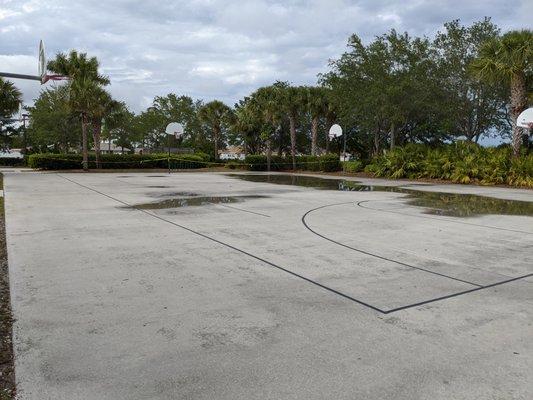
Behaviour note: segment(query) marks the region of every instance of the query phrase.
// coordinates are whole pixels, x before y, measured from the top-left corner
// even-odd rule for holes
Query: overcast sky
[[[367,41],[392,28],[415,35],[432,35],[441,28],[443,22],[459,18],[465,25],[489,15],[503,29],[531,27],[533,1],[455,0],[446,1],[406,0],[397,1],[361,0],[291,0],[285,1],[263,0],[198,0],[176,1],[150,0],[89,0],[81,1],[45,0],[0,0],[0,71],[36,74],[38,45],[40,39],[44,40],[49,58],[58,52],[76,49],[98,57],[103,72],[111,77],[110,90],[117,99],[124,100],[135,112],[147,107],[155,96],[172,92],[207,100],[218,98],[230,105],[258,87],[279,80],[286,80],[296,84],[314,84],[318,73],[327,70],[328,59],[338,57],[344,50],[348,37],[355,32]],[[34,81],[16,81],[17,85],[23,90],[25,102],[29,102],[37,96],[41,87]]]

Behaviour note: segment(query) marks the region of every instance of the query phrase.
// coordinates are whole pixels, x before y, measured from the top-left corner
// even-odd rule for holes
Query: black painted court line
[[[142,209],[138,208],[133,205],[95,189],[58,174],[56,175],[68,181],[86,189],[94,192],[115,201],[141,212],[152,217],[180,228],[231,249],[246,255],[259,261],[278,269],[328,291],[378,312],[385,314],[386,311],[370,304],[352,297],[346,294],[324,285],[304,276],[294,272],[248,252],[199,232],[184,226]]]
[[[442,218],[434,217],[426,215],[419,215],[404,213],[392,210],[381,209],[377,209],[369,207],[362,205],[364,203],[372,202],[377,200],[364,200],[356,203],[356,205],[362,208],[369,210],[375,211],[392,213],[406,216],[419,218],[430,219],[441,221],[444,221],[452,223],[467,225],[497,230],[533,235],[533,233],[524,231],[511,229],[507,228],[496,227],[487,225],[477,224],[460,221],[453,220],[446,218]]]
[[[318,236],[337,245],[341,246],[360,253],[373,257],[404,266],[410,268],[418,270],[445,278],[457,281],[478,287],[482,287],[482,285],[444,274],[440,273],[420,267],[415,266],[396,260],[360,249],[344,244],[328,237],[315,231],[307,224],[306,219],[307,215],[317,210],[325,208],[339,205],[352,204],[352,202],[345,202],[341,203],[337,203],[325,205],[309,210],[302,216],[301,220],[303,224],[309,231]]]
[[[252,211],[243,209],[236,207],[218,203],[208,202],[209,203],[216,206],[220,206],[236,210],[253,214],[265,217],[270,217],[271,216],[257,212]]]
[[[498,282],[488,285],[477,288],[475,288],[465,291],[459,292],[452,294],[436,298],[407,305],[391,309],[384,311],[384,314],[388,314],[407,309],[420,306],[439,301],[455,297],[474,292],[484,289],[486,289],[505,284],[511,282],[527,278],[533,276],[533,272],[529,274],[525,275]]]
[[[201,233],[142,209],[137,208],[130,204],[112,196],[63,176],[56,173],[56,175],[68,181],[86,189],[96,193],[141,212],[147,215],[185,230],[248,256],[273,267],[325,290],[373,310],[382,314],[388,314],[423,305],[451,298],[500,285],[533,276],[533,273],[526,275],[495,283],[490,285],[478,287],[465,291],[459,292],[445,296],[411,304],[387,310],[384,310],[317,282],[311,279],[282,267],[260,257],[254,255],[246,251]]]

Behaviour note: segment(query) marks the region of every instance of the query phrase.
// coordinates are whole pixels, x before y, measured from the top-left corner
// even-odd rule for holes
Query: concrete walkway
[[[426,209],[407,204],[405,194],[379,191],[347,192],[243,181],[215,173],[160,173],[52,174],[26,172],[4,174],[7,234],[15,328],[16,371],[21,399],[85,400],[148,399],[356,399],[366,400],[463,399],[533,399],[533,276],[533,217],[512,215],[487,215],[465,218],[427,214]],[[496,198],[533,202],[533,191],[452,185],[405,186],[408,182],[366,181],[432,191],[479,194]],[[184,208],[182,199],[194,195],[206,198]]]

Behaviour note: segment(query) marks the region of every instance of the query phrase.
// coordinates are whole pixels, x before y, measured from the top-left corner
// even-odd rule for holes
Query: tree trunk
[[[325,131],[326,137],[326,153],[330,152],[329,151],[329,146],[330,140],[329,135],[329,131],[334,123],[335,121],[334,116],[330,113],[329,112],[326,118],[326,133]]]
[[[270,136],[267,140],[267,171],[270,172],[271,170],[271,140]]]
[[[395,127],[394,123],[391,124],[390,133],[390,149],[393,150],[395,146],[396,136]]]
[[[290,128],[291,150],[292,162],[293,166],[293,170],[296,170],[296,125],[295,116],[290,114],[289,118]]]
[[[510,97],[512,132],[512,142],[513,156],[518,157],[520,153],[520,149],[522,140],[523,128],[517,126],[517,119],[520,113],[526,108],[527,104],[526,87],[525,76],[522,74],[515,74],[511,80],[511,99]]]
[[[100,161],[101,150],[100,146],[101,138],[101,121],[99,120],[94,120],[93,123],[93,138],[95,150],[95,159],[96,169],[101,168]]]
[[[311,153],[314,157],[315,156],[317,152],[317,141],[318,127],[318,123],[319,121],[318,116],[314,116],[312,120],[311,131],[312,134]]]
[[[218,161],[218,145],[219,135],[219,131],[218,127],[214,127],[213,134],[214,132],[214,145],[215,161]]]
[[[86,172],[88,169],[88,146],[87,127],[88,123],[86,115],[82,114],[82,118],[81,116],[82,122],[82,161],[83,168]]]
[[[380,151],[379,140],[380,131],[379,129],[375,131],[374,136],[374,155],[377,156],[378,156]]]

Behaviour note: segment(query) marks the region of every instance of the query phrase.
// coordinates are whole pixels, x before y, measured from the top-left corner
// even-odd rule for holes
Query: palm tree
[[[75,50],[71,50],[69,54],[59,53],[57,54],[55,59],[48,62],[47,69],[55,73],[67,76],[72,80],[83,79],[91,80],[100,85],[105,86],[109,84],[110,82],[108,77],[100,74],[98,70],[99,68],[99,63],[96,57],[88,58],[86,53],[79,53]]]
[[[95,160],[96,168],[100,168],[100,157],[101,151],[100,146],[101,142],[102,120],[112,112],[117,106],[118,102],[112,99],[111,95],[103,89],[98,87],[95,91],[95,97],[92,103],[92,108],[90,111],[90,116],[92,128],[94,146],[95,148]]]
[[[214,100],[201,107],[199,111],[199,117],[201,121],[209,127],[213,135],[215,160],[218,160],[218,148],[221,135],[222,134],[224,125],[227,125],[231,112],[231,108],[226,105],[222,102],[218,100]]]
[[[99,63],[96,57],[88,58],[86,53],[82,53],[72,50],[67,56],[63,53],[58,53],[55,59],[48,62],[47,69],[55,73],[70,77],[69,88],[69,92],[70,96],[69,103],[74,111],[80,115],[82,126],[82,142],[83,166],[84,170],[88,170],[88,143],[87,130],[90,118],[90,112],[96,108],[98,103],[98,96],[101,95],[101,87],[110,84],[109,79],[98,71]]]
[[[305,93],[304,88],[285,85],[285,87],[280,87],[283,93],[282,97],[281,106],[285,111],[289,119],[291,144],[291,151],[293,170],[296,170],[296,122],[299,113],[305,103]]]
[[[83,169],[88,171],[88,138],[87,131],[90,120],[91,112],[95,107],[101,88],[92,80],[86,78],[73,80],[70,84],[69,105],[74,112],[80,116],[82,131],[82,147]]]
[[[252,96],[252,105],[254,112],[262,116],[264,124],[261,134],[262,138],[265,140],[267,148],[267,170],[270,171],[272,151],[272,137],[275,132],[281,130],[281,125],[284,114],[284,110],[281,106],[284,98],[284,89],[288,86],[282,82],[277,82],[273,85],[259,88]]]
[[[328,107],[328,103],[326,95],[326,89],[322,87],[310,87],[306,88],[307,100],[306,105],[311,117],[311,154],[316,156],[317,152],[318,126],[320,117],[325,115]]]
[[[18,109],[20,104],[22,100],[22,96],[21,92],[17,89],[13,83],[0,78],[0,117],[7,118],[11,117]]]
[[[512,140],[513,156],[519,156],[522,132],[516,123],[518,115],[527,107],[528,93],[527,85],[533,78],[532,74],[533,50],[533,30],[521,30],[519,31],[511,31],[498,38],[488,41],[480,50],[479,56],[472,64],[472,69],[479,78],[493,82],[504,81],[510,85],[510,111],[513,135]]]

